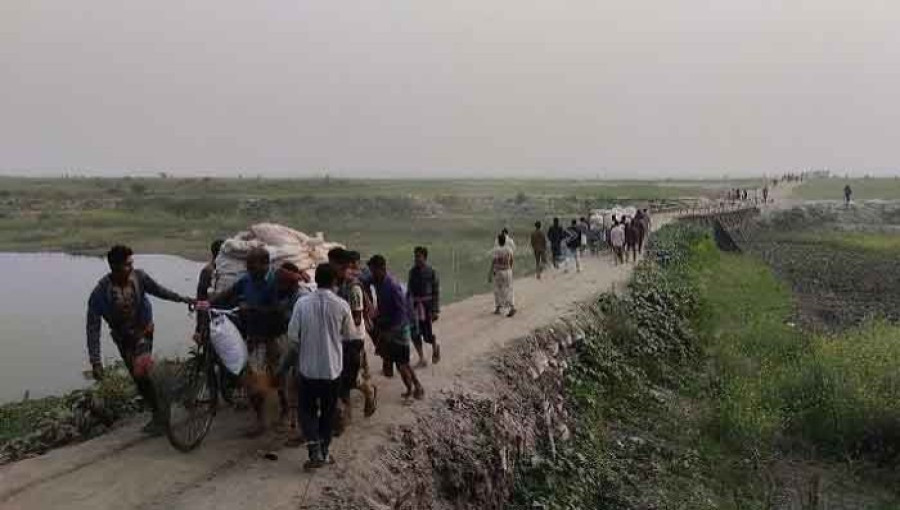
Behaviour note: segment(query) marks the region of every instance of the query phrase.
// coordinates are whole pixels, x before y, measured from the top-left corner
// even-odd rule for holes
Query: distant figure
[[[849,206],[852,196],[852,190],[849,184],[845,185],[845,186],[843,191],[845,200],[845,206]]]
[[[625,243],[625,228],[623,224],[618,222],[614,222],[614,225],[609,234],[609,241],[613,251],[617,264],[623,264],[623,251]]]
[[[746,189],[743,189],[742,192],[742,201],[746,202],[748,198],[748,193]]]
[[[547,237],[550,243],[553,266],[558,269],[560,264],[563,260],[563,243],[566,237],[566,234],[559,222],[559,218],[554,218],[552,226],[548,229]]]
[[[531,234],[530,242],[534,255],[536,267],[536,275],[537,279],[541,279],[543,269],[546,264],[547,244],[547,238],[542,230],[542,225],[540,221],[534,223],[535,229]]]
[[[101,320],[106,322],[112,339],[133,379],[139,393],[153,414],[152,420],[142,429],[146,434],[157,435],[165,431],[165,421],[150,374],[152,363],[153,324],[152,309],[148,295],[168,301],[192,304],[196,303],[195,299],[183,296],[160,285],[143,271],[134,268],[132,248],[117,244],[108,251],[107,258],[110,272],[99,281],[91,293],[88,302],[86,327],[87,347],[94,379],[100,381],[105,376],[101,355]]]
[[[767,185],[763,187],[762,192],[763,199],[763,203],[767,204],[768,202],[769,189]]]
[[[589,222],[585,217],[581,217],[578,223],[578,229],[580,233],[580,251],[582,255],[584,254],[587,249],[589,240],[591,233],[591,227]]]
[[[423,342],[432,345],[432,363],[438,363],[440,359],[440,347],[434,334],[432,324],[438,320],[440,311],[440,288],[438,274],[428,262],[428,252],[427,248],[421,246],[414,248],[414,263],[409,272],[407,290],[413,303],[415,319],[418,326],[413,337],[413,343],[419,358],[418,367],[428,366],[424,356]]]
[[[638,253],[643,253],[643,245],[648,231],[647,227],[646,218],[643,210],[638,210],[632,222],[633,225],[637,232],[636,248]]]
[[[566,236],[564,244],[566,252],[565,257],[564,272],[568,272],[573,262],[577,272],[581,272],[580,257],[579,253],[582,239],[582,235],[576,220],[573,219],[569,228],[565,231]]]
[[[639,238],[641,234],[638,226],[638,222],[634,220],[626,222],[625,229],[625,260],[627,263],[629,251],[636,262]]]
[[[506,237],[501,233],[497,240],[497,246],[493,251],[490,271],[488,280],[493,283],[495,303],[495,314],[500,315],[504,308],[508,310],[507,317],[513,317],[516,312],[513,285],[513,276],[514,254],[511,248],[506,245]]]

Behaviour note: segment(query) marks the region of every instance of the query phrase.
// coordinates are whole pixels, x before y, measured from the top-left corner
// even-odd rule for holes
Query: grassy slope
[[[843,200],[843,190],[845,185],[849,184],[853,191],[853,198],[857,200],[874,199],[900,199],[900,179],[892,178],[874,178],[870,179],[814,179],[805,182],[794,190],[794,194],[800,198],[811,200]]]
[[[565,218],[583,215],[591,208],[617,201],[657,201],[704,194],[703,183],[592,182],[586,181],[465,180],[453,181],[305,179],[301,180],[231,179],[42,179],[0,178],[0,251],[61,251],[98,254],[117,241],[130,244],[140,251],[181,255],[200,260],[206,257],[206,247],[213,238],[231,235],[258,221],[276,221],[307,232],[325,231],[327,238],[344,242],[367,255],[382,252],[401,274],[410,262],[412,248],[420,243],[430,248],[433,263],[443,276],[445,300],[452,301],[486,290],[486,256],[500,227],[509,226],[520,246],[525,247],[532,222],[557,214]]]
[[[536,500],[550,508],[650,508],[663,502],[666,508],[768,508],[785,490],[808,490],[806,479],[822,476],[829,480],[826,487],[815,489],[830,497],[865,503],[851,508],[892,508],[899,496],[890,489],[895,483],[856,469],[871,460],[896,464],[900,440],[900,348],[900,327],[875,322],[837,337],[809,336],[787,322],[792,312],[791,294],[764,263],[750,256],[720,253],[709,239],[693,244],[686,264],[666,278],[652,277],[632,287],[623,315],[613,308],[598,326],[610,333],[589,338],[566,384],[570,402],[578,414],[576,437],[560,460],[525,472],[514,508],[533,507]],[[696,337],[693,363],[666,356],[664,346],[693,336],[674,333],[673,307],[663,305],[681,280],[698,302],[685,308]],[[648,370],[647,359],[631,354],[650,350],[655,370]],[[656,319],[641,326],[640,318],[647,307]],[[653,372],[678,374],[674,381],[652,377]],[[691,302],[684,294],[675,302]],[[584,482],[571,484],[575,475]],[[854,459],[853,468],[843,460]]]

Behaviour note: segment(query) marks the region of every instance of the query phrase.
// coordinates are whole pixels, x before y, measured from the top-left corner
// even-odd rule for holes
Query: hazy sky
[[[454,0],[450,1],[296,0],[258,1],[236,0],[0,0],[0,169],[8,172],[82,170],[104,173],[128,172],[310,174],[326,169],[336,175],[463,175],[714,176],[811,166],[881,172],[900,167],[900,3],[896,0]]]

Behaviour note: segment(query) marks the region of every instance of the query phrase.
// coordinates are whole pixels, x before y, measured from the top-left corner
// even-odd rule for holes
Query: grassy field
[[[112,243],[124,242],[145,253],[167,253],[202,260],[212,238],[229,236],[258,221],[275,221],[309,233],[324,232],[327,238],[347,244],[367,255],[382,253],[400,274],[408,267],[414,245],[429,246],[433,263],[443,276],[445,297],[449,302],[486,290],[486,256],[498,231],[506,225],[523,249],[533,221],[557,215],[566,219],[584,215],[592,208],[618,203],[667,204],[709,193],[713,182],[628,182],[505,180],[341,180],[325,178],[308,180],[127,178],[119,179],[76,178],[66,179],[0,178],[0,251],[61,251],[99,255]]]
[[[853,192],[852,199],[857,200],[865,200],[874,199],[893,200],[900,199],[900,179],[896,178],[843,179],[834,178],[830,179],[810,179],[794,189],[794,195],[802,199],[815,200],[843,200],[843,189],[848,183],[851,187]]]
[[[895,340],[900,333],[900,327],[883,322],[871,321],[837,335],[809,334],[791,324],[792,302],[789,290],[762,261],[750,256],[723,254],[710,250],[696,269],[702,292],[703,314],[698,326],[701,336],[707,340],[716,369],[715,383],[720,402],[716,428],[721,436],[748,451],[801,448],[828,454],[836,458],[873,457],[880,461],[896,461],[900,452],[900,438],[895,425],[900,422],[900,387],[897,383],[897,368],[900,364],[900,346]]]
[[[900,234],[896,234],[876,232],[842,232],[829,231],[825,232],[806,233],[799,236],[800,241],[827,243],[838,247],[850,249],[859,249],[888,254],[900,252]]]

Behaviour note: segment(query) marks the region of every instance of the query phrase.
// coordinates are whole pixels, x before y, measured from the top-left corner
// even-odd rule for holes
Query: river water
[[[85,330],[86,302],[96,282],[109,271],[104,259],[92,257],[79,257],[56,253],[0,253],[0,264],[3,286],[0,296],[0,403],[21,399],[26,390],[34,397],[56,394],[88,385],[82,372],[88,369]],[[194,324],[185,305],[165,302],[153,298],[155,323],[154,354],[158,356],[173,356],[187,353]],[[163,255],[140,255],[135,257],[135,267],[143,269],[161,284],[182,294],[193,295],[201,264],[178,257]],[[104,323],[102,350],[104,361],[111,362],[119,358],[116,347],[112,344]]]

